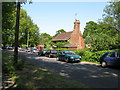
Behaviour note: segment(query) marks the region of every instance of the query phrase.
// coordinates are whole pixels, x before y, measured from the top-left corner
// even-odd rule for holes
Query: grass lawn
[[[12,70],[12,73],[9,73],[4,71],[2,72],[5,72],[3,78],[5,78],[5,77],[10,75],[10,78],[6,79],[3,79],[3,83],[7,80],[11,78],[12,78],[12,83],[14,80],[15,84],[16,82],[15,87],[24,88],[30,90],[36,90],[38,88],[89,88],[89,87],[83,84],[76,81],[71,80],[65,77],[59,75],[55,73],[51,72],[46,69],[39,67],[37,67],[33,65],[26,61],[26,62],[20,64],[18,64],[22,66],[19,66],[23,68],[19,70],[10,69]],[[6,67],[4,66],[10,64],[12,65],[13,57],[13,55],[9,53],[9,54],[5,52],[3,52],[3,59],[4,63],[7,63],[2,67]],[[19,59],[19,63],[24,59]],[[6,70],[5,68],[4,70]]]

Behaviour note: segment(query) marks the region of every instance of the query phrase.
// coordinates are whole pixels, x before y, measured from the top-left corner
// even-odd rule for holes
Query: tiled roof
[[[69,32],[66,32],[59,34],[53,39],[50,41],[62,41],[69,40],[71,36],[72,32],[73,31]]]
[[[69,44],[64,45],[62,48],[71,47],[75,47],[76,48],[78,46],[73,45],[69,43]]]

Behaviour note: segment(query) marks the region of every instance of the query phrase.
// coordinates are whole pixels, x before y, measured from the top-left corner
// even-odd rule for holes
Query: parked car
[[[8,47],[9,50],[13,50],[13,47],[9,46]]]
[[[20,47],[18,47],[18,51],[22,51],[22,48]]]
[[[26,47],[19,47],[18,50],[21,51],[26,51]]]
[[[46,56],[50,58],[53,57],[57,57],[58,50],[57,52],[57,50],[49,50],[45,53],[45,57]]]
[[[26,47],[25,51],[28,52],[32,51],[31,50],[31,48],[30,47]]]
[[[110,51],[112,52],[107,52],[103,55],[100,57],[100,63],[102,67],[103,67],[111,66],[120,67],[120,52],[116,51]]]
[[[2,51],[2,48],[0,48],[0,51]]]
[[[2,46],[2,49],[8,49],[8,46]]]
[[[60,51],[59,52],[57,58],[59,60],[65,61],[68,62],[80,62],[81,58],[81,56],[77,55],[72,51],[64,50]]]
[[[2,49],[7,49],[12,50],[14,48],[11,46],[3,46]]]
[[[45,49],[41,49],[38,53],[38,55],[43,56],[45,56],[45,53],[49,50]]]
[[[32,53],[38,53],[39,51],[38,52],[37,48],[33,48],[32,51]]]

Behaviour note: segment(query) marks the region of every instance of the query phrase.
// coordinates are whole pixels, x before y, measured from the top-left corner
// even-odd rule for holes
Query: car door
[[[62,60],[63,60],[63,55],[64,57],[63,52],[59,52],[59,59]]]
[[[45,56],[49,56],[50,52],[51,51],[47,51],[45,55]]]
[[[116,64],[117,62],[119,66],[120,64],[120,53],[118,52],[117,51],[115,55],[116,57]]]
[[[116,57],[115,56],[115,52],[111,52],[109,53],[108,53],[104,60],[105,61],[107,62],[107,65],[113,65],[115,61]]]
[[[115,58],[115,52],[112,52],[108,53],[105,59],[106,61],[109,60],[114,60]]]
[[[66,60],[66,53],[64,51],[62,54],[62,60]]]

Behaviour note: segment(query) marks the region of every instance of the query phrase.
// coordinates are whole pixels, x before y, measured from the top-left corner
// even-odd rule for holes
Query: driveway
[[[45,68],[52,72],[55,72],[70,79],[75,80],[82,83],[94,88],[119,88],[120,90],[120,71],[119,69],[111,68],[103,68],[99,66],[101,65],[87,62],[73,63],[68,63],[60,61],[57,61],[56,58],[48,58],[43,56],[39,56],[35,54],[33,54],[26,52],[19,52],[19,57],[23,57],[28,58],[27,60],[31,63],[39,67]]]

